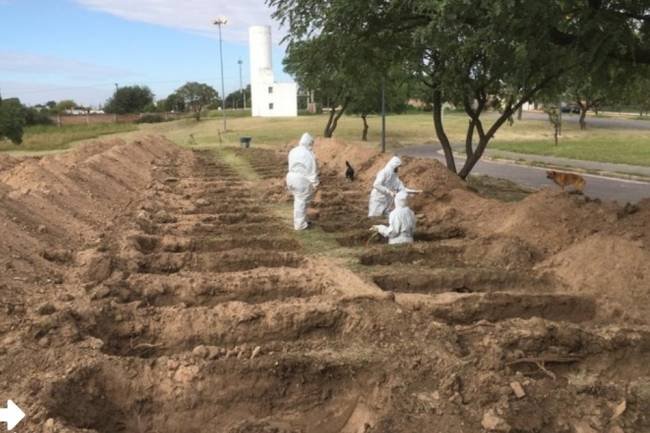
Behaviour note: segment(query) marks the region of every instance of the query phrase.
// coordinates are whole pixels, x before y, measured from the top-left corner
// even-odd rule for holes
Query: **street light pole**
[[[243,89],[242,70],[242,66],[243,62],[240,58],[238,61],[239,67],[240,87],[240,91],[242,94],[243,104],[243,108],[245,111],[246,107],[246,97],[245,93]]]
[[[226,17],[219,17],[214,21],[214,25],[218,26],[219,32],[219,47],[220,59],[221,79],[222,101],[223,125],[223,131],[225,132],[227,129],[226,110],[225,103],[226,99],[224,81],[224,77],[222,45],[222,26],[227,24],[228,21]]]
[[[386,149],[386,115],[385,92],[385,79],[383,77],[381,87],[381,153],[385,153]]]

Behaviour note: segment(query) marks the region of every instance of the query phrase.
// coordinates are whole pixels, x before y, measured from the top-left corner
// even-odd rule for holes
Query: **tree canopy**
[[[125,86],[117,89],[114,93],[112,97],[108,99],[105,105],[104,110],[108,113],[122,114],[139,113],[143,112],[147,106],[153,105],[154,95],[150,89],[146,86]]]
[[[249,109],[251,104],[251,87],[249,84],[243,91],[239,89],[231,93],[226,97],[225,104],[225,108],[237,108],[241,109],[244,108],[244,98],[245,96],[246,105]]]
[[[434,129],[444,151],[448,168],[464,178],[469,174],[498,130],[513,119],[513,115],[525,103],[544,94],[558,93],[563,83],[561,78],[580,67],[587,76],[615,64],[631,65],[645,61],[644,50],[649,49],[648,24],[650,6],[646,0],[549,0],[545,2],[514,0],[411,0],[407,1],[369,0],[266,0],[274,10],[274,17],[288,27],[286,70],[295,75],[302,88],[321,91],[335,102],[330,106],[345,109],[356,96],[362,102],[364,84],[386,79],[389,70],[400,69],[411,81],[423,83],[429,90],[433,108]],[[462,108],[468,117],[467,133],[462,148],[466,154],[465,163],[457,169],[453,146],[446,133],[441,110],[446,102]],[[485,119],[486,112],[496,112],[498,116]]]
[[[189,109],[195,114],[197,121],[200,120],[202,110],[209,105],[220,102],[219,96],[217,91],[207,84],[195,82],[189,82],[176,90],[175,94],[184,101],[185,107]]]
[[[25,124],[25,110],[19,99],[15,98],[5,99],[4,100],[0,98],[0,140],[7,138],[15,144],[22,144],[23,128]]]

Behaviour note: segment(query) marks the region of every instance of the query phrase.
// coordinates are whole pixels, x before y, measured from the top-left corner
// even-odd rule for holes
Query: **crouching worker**
[[[416,219],[414,212],[408,206],[408,193],[405,191],[401,191],[395,195],[395,209],[389,214],[389,225],[374,225],[371,230],[375,231],[387,238],[389,244],[393,244],[414,243],[413,235],[415,231]]]
[[[294,208],[293,217],[295,230],[303,230],[309,228],[310,224],[307,220],[307,209],[319,184],[319,176],[317,162],[313,150],[313,146],[314,140],[310,134],[304,133],[298,145],[291,150],[288,157],[288,173],[286,177],[287,188],[294,198]]]

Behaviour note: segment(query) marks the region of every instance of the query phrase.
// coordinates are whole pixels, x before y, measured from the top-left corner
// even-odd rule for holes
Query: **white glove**
[[[378,225],[374,225],[368,230],[372,232],[377,232],[379,231],[379,227],[381,226]]]

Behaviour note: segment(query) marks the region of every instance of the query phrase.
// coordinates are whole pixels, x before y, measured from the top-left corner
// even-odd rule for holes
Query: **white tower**
[[[256,117],[297,117],[297,85],[293,83],[275,83],[272,65],[272,49],[271,30],[270,26],[254,26],[249,28],[249,37],[251,77],[251,99],[252,115]]]

